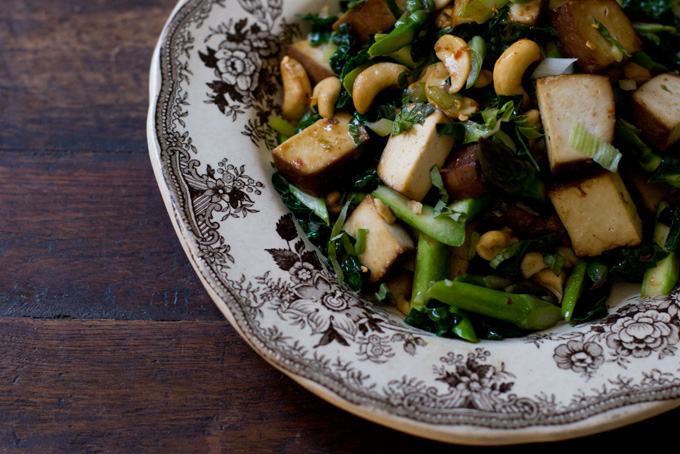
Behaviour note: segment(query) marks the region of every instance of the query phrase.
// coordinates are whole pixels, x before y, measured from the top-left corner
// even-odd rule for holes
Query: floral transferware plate
[[[160,38],[151,69],[151,103],[148,121],[149,151],[159,185],[181,242],[201,280],[227,319],[262,357],[314,393],[348,411],[384,425],[431,439],[468,444],[500,444],[564,439],[610,429],[654,415],[680,405],[680,293],[657,301],[637,298],[635,286],[621,287],[613,294],[608,318],[576,327],[565,325],[520,339],[474,344],[440,338],[405,325],[399,316],[363,300],[337,283],[330,269],[305,238],[271,186],[271,150],[276,144],[276,134],[265,125],[270,117],[280,113],[281,96],[277,80],[279,59],[288,44],[304,35],[295,14],[319,9],[309,0],[181,0]]]

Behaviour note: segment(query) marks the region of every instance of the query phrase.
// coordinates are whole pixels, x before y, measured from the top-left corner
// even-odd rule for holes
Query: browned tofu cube
[[[652,78],[633,93],[630,113],[633,123],[642,130],[642,134],[647,141],[662,151],[666,149],[680,138],[680,76],[670,73],[665,73]]]
[[[477,152],[479,148],[478,142],[474,142],[463,146],[457,149],[449,156],[444,166],[440,171],[445,189],[453,200],[457,200],[471,198],[480,196],[487,192],[487,189],[482,178],[481,165],[477,156]]]
[[[344,112],[338,112],[333,118],[319,120],[299,133],[291,137],[273,150],[273,159],[276,167],[282,175],[292,184],[300,189],[313,195],[319,196],[330,190],[329,186],[339,181],[343,172],[351,162],[357,151],[357,147],[349,131],[349,122],[352,116]]]
[[[328,47],[328,43],[321,44],[317,46],[312,46],[310,40],[304,40],[293,43],[289,47],[288,52],[288,56],[300,62],[304,67],[312,83],[315,84],[326,78],[334,75],[325,55]]]
[[[635,206],[619,174],[606,171],[602,171],[594,176],[553,188],[548,194],[571,239],[573,250],[577,256],[596,256],[606,251],[619,247],[639,245],[642,240],[642,223]]]
[[[408,131],[398,135],[390,137],[381,157],[377,170],[379,178],[388,186],[410,199],[420,201],[426,196],[432,185],[430,171],[433,166],[442,167],[455,141],[454,137],[449,135],[438,135],[436,128],[438,123],[444,123],[450,121],[442,112],[438,110],[426,117],[424,124],[418,124]]]
[[[561,51],[565,56],[579,59],[576,64],[583,72],[592,73],[598,73],[609,66],[625,59],[625,55],[619,56],[621,60],[617,59],[616,52],[612,52],[613,44],[606,39],[595,25],[593,19],[597,19],[622,46],[628,53],[633,54],[641,49],[642,44],[630,21],[621,7],[616,0],[573,0],[558,7],[552,12],[551,23],[558,33],[558,40]]]
[[[571,74],[542,78],[537,81],[536,92],[541,118],[544,126],[550,167],[553,174],[563,170],[582,166],[591,162],[590,158],[569,145],[569,139],[575,120],[579,120],[586,130],[606,142],[611,143],[614,137],[615,123],[615,102],[611,85],[605,76],[582,74]]]
[[[389,270],[402,254],[413,249],[414,245],[413,241],[406,231],[400,224],[387,222],[376,207],[374,198],[369,194],[357,207],[348,218],[343,227],[346,232],[355,238],[359,229],[367,229],[367,232],[364,251],[358,257],[360,262],[370,270],[370,282],[376,282],[385,276]]]
[[[340,17],[333,25],[333,29],[337,30],[340,25],[344,23],[349,23],[354,34],[362,41],[367,41],[370,35],[386,31],[394,25],[396,20],[385,0],[368,0],[355,6]]]

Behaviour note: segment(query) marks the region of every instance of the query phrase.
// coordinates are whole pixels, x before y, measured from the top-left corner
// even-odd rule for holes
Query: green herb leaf
[[[424,119],[436,110],[435,107],[428,103],[418,103],[410,109],[404,108],[395,116],[391,135],[394,136],[410,130],[417,124],[421,124],[426,120]]]

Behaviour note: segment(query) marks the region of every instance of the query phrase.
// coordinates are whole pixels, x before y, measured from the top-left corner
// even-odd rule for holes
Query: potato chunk
[[[574,252],[578,256],[597,256],[605,251],[619,247],[639,245],[642,240],[642,223],[635,206],[619,174],[606,171],[602,171],[594,176],[552,189],[548,194],[571,239]]]
[[[413,249],[414,245],[413,241],[406,231],[401,225],[394,223],[388,223],[380,214],[375,204],[375,199],[369,194],[355,209],[344,224],[343,230],[355,238],[359,229],[368,229],[364,250],[358,257],[360,262],[370,270],[370,282],[376,282],[386,275],[391,267],[402,254]]]
[[[357,147],[349,131],[349,122],[352,117],[348,113],[338,112],[333,119],[321,119],[299,133],[291,137],[273,150],[273,158],[276,167],[287,180],[300,189],[313,195],[319,196],[331,189],[333,184],[338,181],[357,151]]]
[[[333,25],[333,29],[337,30],[342,23],[350,23],[352,32],[365,42],[369,39],[369,35],[371,35],[385,31],[391,28],[397,20],[391,11],[385,0],[366,0],[348,11],[339,18]]]
[[[571,74],[542,78],[537,81],[536,93],[547,142],[549,164],[552,172],[556,173],[562,170],[581,166],[591,162],[590,158],[568,145],[569,139],[575,120],[581,122],[586,130],[609,143],[613,140],[615,125],[615,105],[613,91],[607,78],[603,76],[583,74]]]
[[[553,27],[557,30],[560,49],[565,56],[578,58],[576,65],[585,73],[597,73],[609,66],[625,59],[625,55],[613,53],[612,48],[613,44],[604,38],[600,30],[595,27],[594,18],[604,25],[614,39],[618,41],[629,54],[633,54],[641,49],[642,43],[635,31],[630,21],[616,0],[574,0],[560,6],[552,12],[551,21]]]
[[[390,137],[383,152],[377,169],[378,175],[385,184],[410,199],[419,201],[423,199],[433,185],[429,172],[433,166],[442,167],[455,141],[453,136],[437,134],[436,125],[450,121],[442,112],[438,110],[426,117],[423,124],[416,125],[410,130],[401,134]]]
[[[335,76],[333,72],[325,58],[325,52],[328,47],[328,43],[321,44],[317,46],[312,46],[310,40],[304,40],[293,43],[289,47],[288,52],[288,56],[300,62],[304,67],[312,83],[315,84],[328,77]]]
[[[631,118],[634,124],[640,128],[645,139],[660,150],[664,150],[680,139],[680,76],[670,73],[664,73],[653,78],[632,93]]]

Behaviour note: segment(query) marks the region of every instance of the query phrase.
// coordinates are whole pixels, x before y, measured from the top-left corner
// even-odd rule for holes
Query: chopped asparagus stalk
[[[641,296],[646,297],[662,296],[670,293],[676,285],[680,272],[680,257],[674,252],[670,252],[667,256],[656,264],[656,266],[646,271],[643,280],[641,291]],[[654,232],[654,240],[659,246],[663,247],[666,241],[670,228],[659,221],[659,215],[669,204],[663,199],[658,206],[656,216],[656,222]]]
[[[458,281],[443,280],[435,282],[430,288],[429,296],[445,303],[455,305],[461,309],[509,322],[523,329],[536,330],[542,330],[552,327],[559,321],[563,319],[560,308],[537,297],[526,294],[514,294],[473,285]]]
[[[458,246],[462,245],[465,239],[465,225],[446,216],[435,217],[433,208],[411,200],[386,186],[380,186],[371,194],[386,205],[391,208],[395,215],[399,219],[429,236],[449,246]]]
[[[414,274],[413,288],[410,306],[410,310],[423,311],[431,298],[428,294],[428,291],[433,282],[445,279],[447,267],[448,250],[448,246],[422,233],[419,236]],[[463,339],[473,342],[479,342],[471,321],[463,311],[452,305],[453,312],[459,316],[460,320],[453,328],[453,333]]]
[[[561,308],[564,319],[568,321],[573,314],[576,303],[582,292],[587,269],[588,269],[588,261],[581,259],[576,265],[566,281],[565,290]]]

